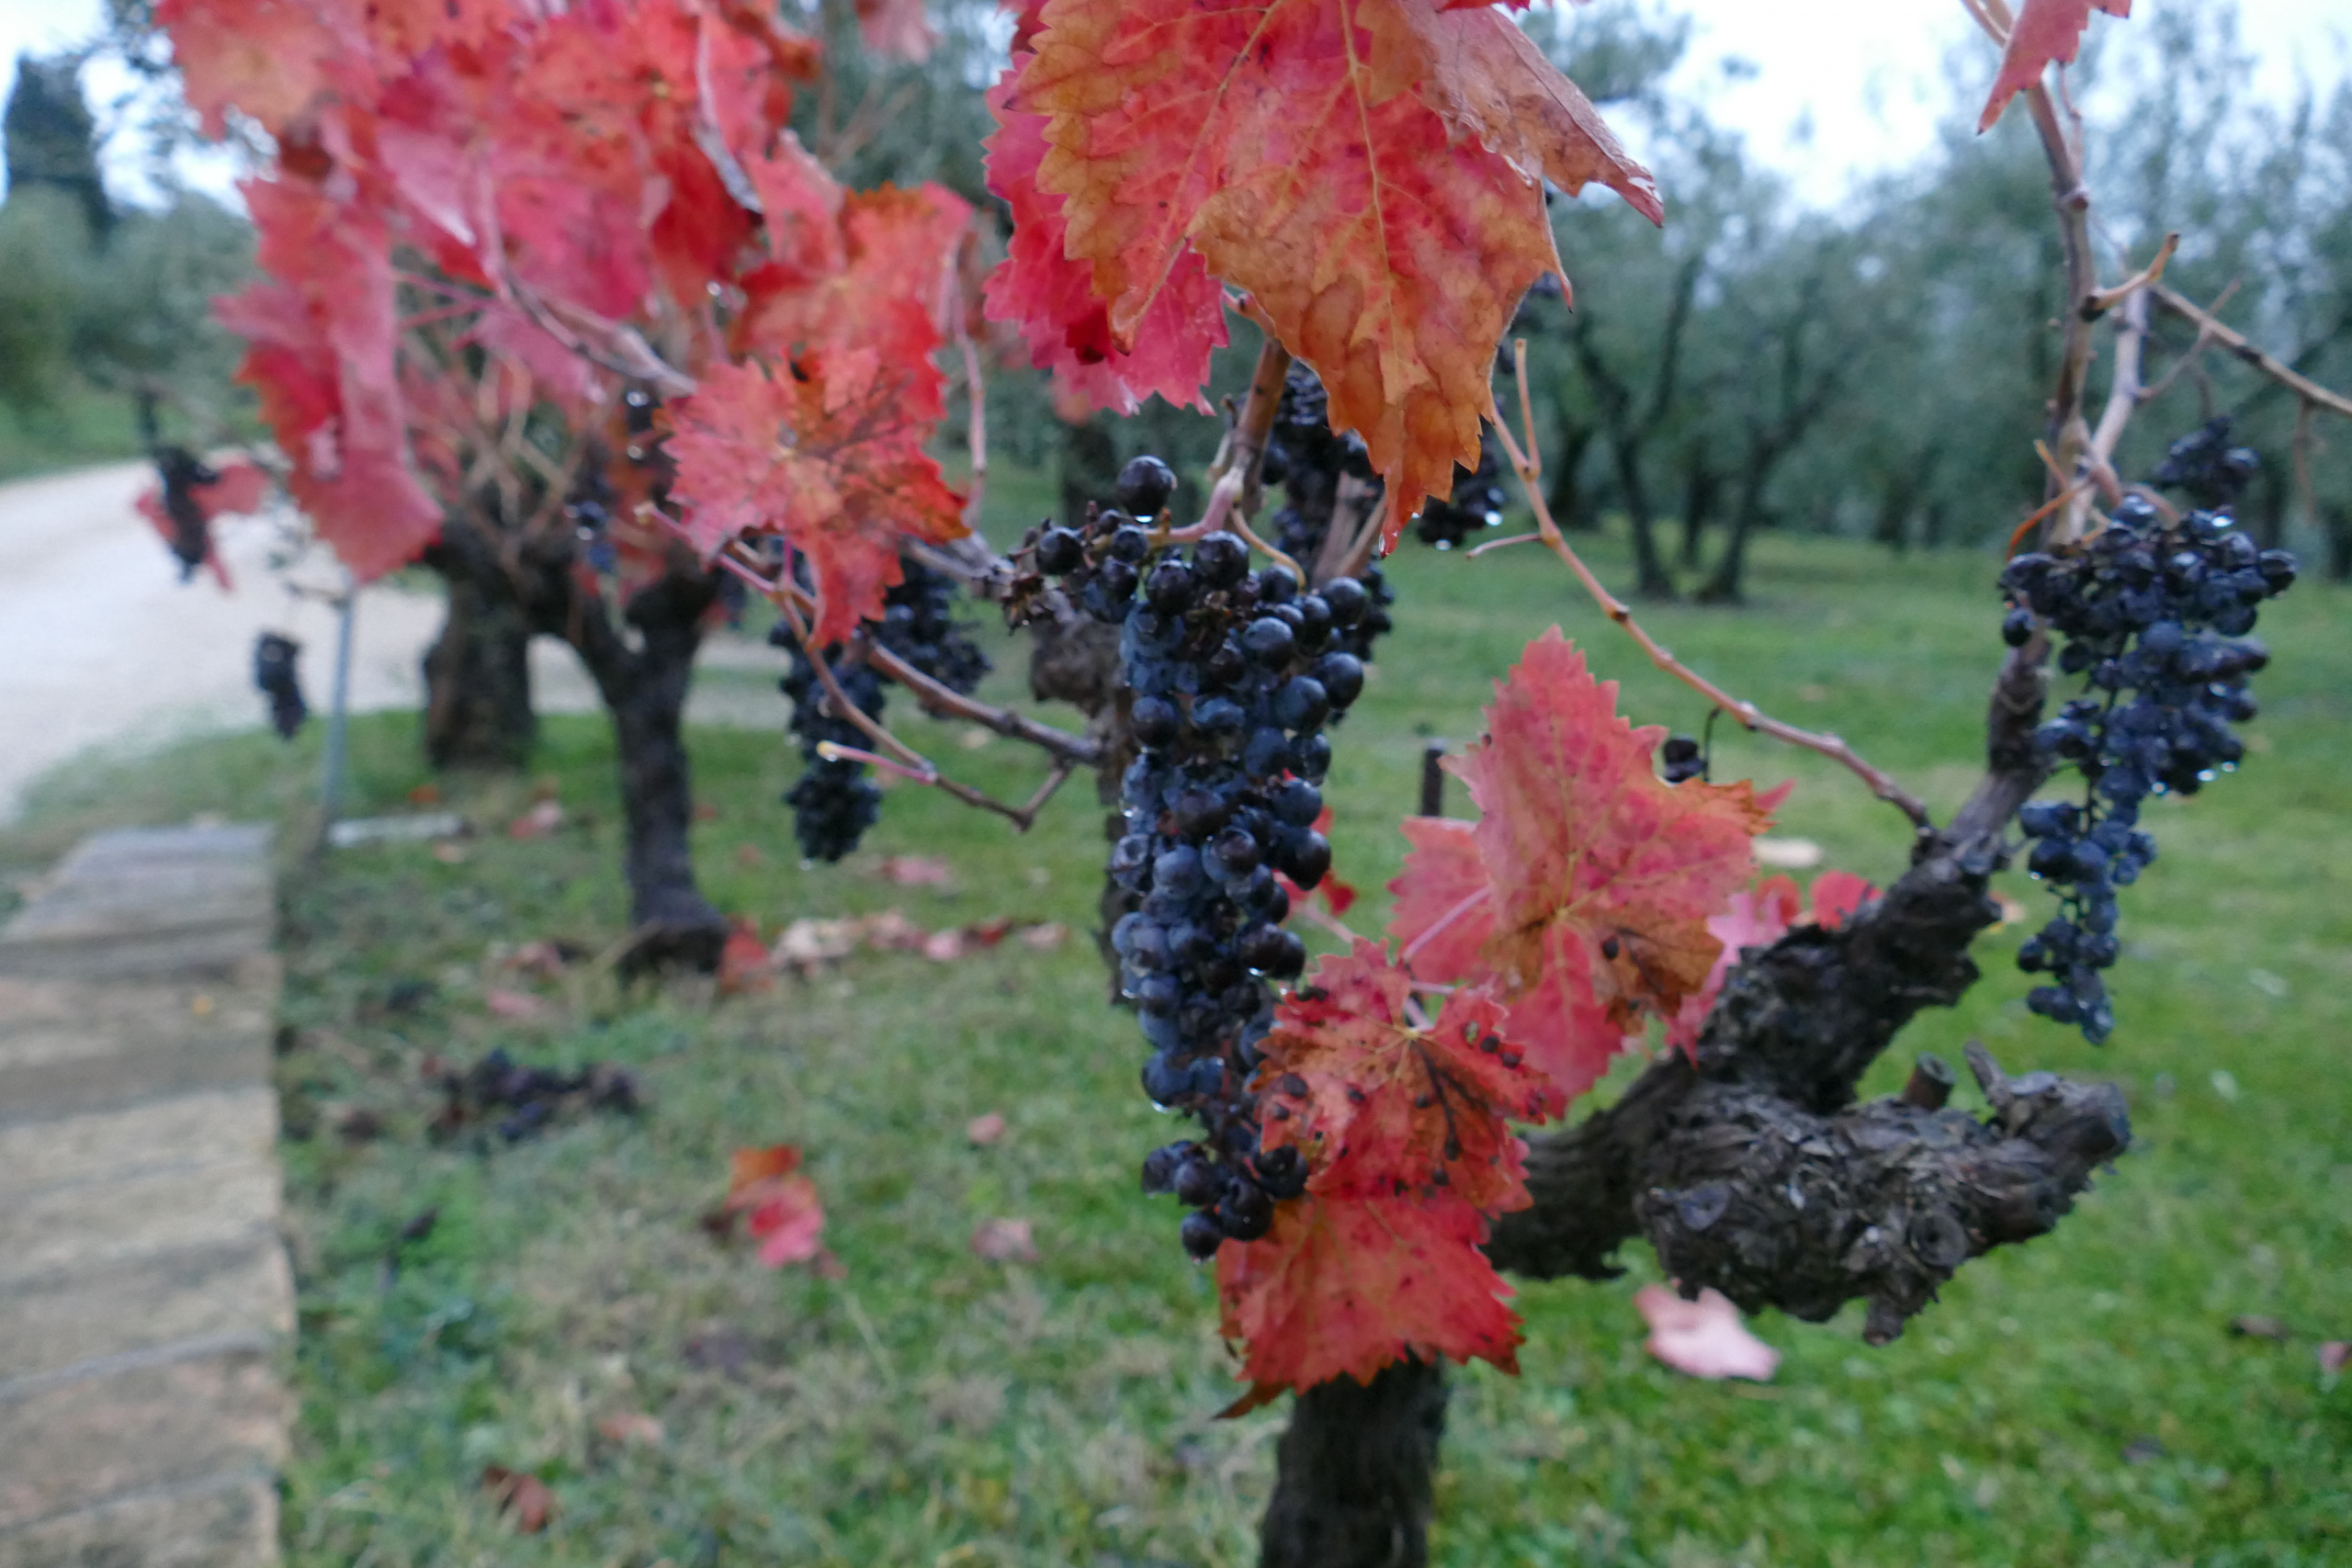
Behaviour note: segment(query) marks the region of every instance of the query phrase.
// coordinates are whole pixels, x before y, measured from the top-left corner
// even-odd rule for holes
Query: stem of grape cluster
[[[1924,833],[1934,826],[1924,804],[1836,736],[1808,731],[1765,715],[1754,703],[1736,698],[1680,663],[1635,621],[1628,606],[1612,595],[1570,547],[1550,513],[1541,483],[1542,471],[1527,388],[1527,342],[1515,339],[1516,365],[1528,439],[1523,446],[1499,416],[1492,421],[1537,522],[1540,538],[1564,561],[1606,615],[1636,642],[1655,666],[1701,694],[1747,729],[1816,752],[1847,768],[1870,786],[1876,796],[1896,807]]]

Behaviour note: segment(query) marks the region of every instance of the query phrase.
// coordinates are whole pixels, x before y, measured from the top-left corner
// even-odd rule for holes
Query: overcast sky
[[[1954,46],[1974,41],[1958,0],[1657,0],[1665,9],[1690,15],[1697,25],[1693,46],[1676,84],[1694,97],[1704,96],[1717,122],[1743,133],[1758,161],[1784,171],[1810,202],[1832,203],[1854,178],[1903,164],[1932,146],[1939,119],[1957,116],[1944,63]],[[2244,39],[2262,62],[2249,88],[2261,97],[2286,102],[2302,82],[2323,86],[2352,74],[2352,5],[2344,0],[2245,0],[2239,8]],[[0,95],[12,81],[17,53],[66,47],[94,34],[99,25],[100,0],[0,0]],[[132,194],[142,186],[134,148],[111,148],[108,175]],[[128,86],[123,73],[96,68],[87,84],[98,107]],[[1973,62],[1975,89],[1989,82],[1994,64],[1987,44]],[[225,184],[225,172],[217,166],[188,171],[192,184]],[[2203,4],[2206,0],[2140,0],[2143,16],[2158,4]],[[2134,27],[2100,17],[2092,27],[2111,31]],[[1725,72],[1726,60],[1743,62],[1755,71]]]

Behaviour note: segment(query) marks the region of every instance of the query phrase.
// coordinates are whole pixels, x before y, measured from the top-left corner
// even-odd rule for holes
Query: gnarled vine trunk
[[[1984,1122],[1918,1094],[1856,1104],[1854,1085],[1905,1023],[1925,1007],[1951,1005],[1978,976],[1967,948],[1998,917],[1986,884],[2004,858],[2003,829],[2045,775],[2029,739],[2041,709],[2041,650],[2037,640],[2005,664],[1989,716],[1987,777],[1947,829],[1922,841],[1911,868],[1879,899],[1836,931],[1804,925],[1735,968],[1702,1029],[1695,1062],[1677,1053],[1653,1065],[1617,1102],[1567,1129],[1530,1141],[1528,1208],[1499,1218],[1486,1249],[1498,1269],[1531,1278],[1611,1278],[1618,1247],[1645,1238],[1686,1291],[1712,1285],[1751,1312],[1770,1306],[1817,1322],[1857,1297],[1869,1303],[1866,1338],[1886,1343],[1968,1258],[2050,1231],[2099,1168],[2129,1145],[2129,1124],[2119,1091],[2038,1072],[2010,1079],[1976,1046],[1969,1062],[1995,1112]],[[1261,1545],[1263,1568],[1384,1568],[1424,1562],[1430,1476],[1412,1462],[1434,1463],[1442,1410],[1438,1371],[1408,1364],[1366,1387],[1341,1381],[1296,1398]]]
[[[503,579],[487,579],[460,569],[445,545],[429,547],[424,562],[443,579],[447,609],[443,627],[422,661],[426,697],[423,739],[429,763],[436,770],[519,771],[526,766],[537,738],[527,653],[533,632],[519,598]]]
[[[506,625],[560,638],[575,649],[591,674],[614,728],[626,833],[624,870],[629,892],[633,939],[623,959],[624,968],[715,967],[729,926],[699,890],[691,861],[692,799],[690,768],[683,737],[683,715],[706,620],[718,598],[718,579],[677,547],[665,572],[630,595],[616,625],[605,603],[578,581],[570,536],[548,533],[524,539],[509,559],[492,536],[495,520],[452,519],[446,526],[434,565],[477,603],[492,606]]]

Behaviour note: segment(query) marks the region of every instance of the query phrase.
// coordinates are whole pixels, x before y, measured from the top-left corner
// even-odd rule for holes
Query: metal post
[[[1447,750],[1447,742],[1442,739],[1431,739],[1425,742],[1422,757],[1419,798],[1419,816],[1438,817],[1442,815],[1445,775],[1441,765]]]
[[[332,702],[324,750],[321,788],[322,810],[320,839],[322,846],[339,815],[347,771],[347,717],[357,585],[349,585],[339,600],[339,623]]]

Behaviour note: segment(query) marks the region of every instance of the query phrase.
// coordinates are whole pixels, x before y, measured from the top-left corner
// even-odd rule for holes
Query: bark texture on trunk
[[[435,545],[424,558],[444,579],[447,609],[443,628],[422,660],[425,687],[424,745],[429,764],[437,770],[519,771],[526,766],[537,738],[527,656],[533,631],[520,600],[502,575],[486,577],[457,569],[447,547]]]
[[[1447,1393],[1442,1365],[1407,1359],[1383,1370],[1368,1386],[1345,1378],[1318,1386],[1299,1396],[1279,1450],[1279,1480],[1261,1526],[1262,1568],[1423,1568],[1428,1561],[1427,1534],[1432,1509],[1434,1468],[1443,1430]]]

